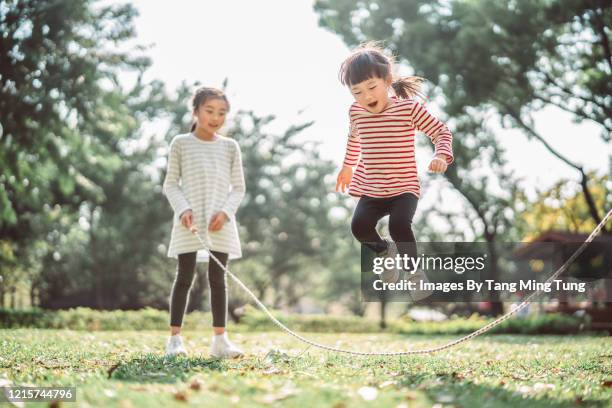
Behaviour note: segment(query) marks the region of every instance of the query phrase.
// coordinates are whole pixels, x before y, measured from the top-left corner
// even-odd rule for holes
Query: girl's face
[[[391,78],[385,79],[374,77],[349,87],[357,103],[371,113],[380,113],[386,108],[391,101],[389,97],[388,89],[391,84]]]
[[[196,112],[193,114],[197,122],[197,127],[206,133],[206,134],[213,135],[223,126],[228,108],[227,104],[223,99],[217,98],[210,98],[200,105]]]

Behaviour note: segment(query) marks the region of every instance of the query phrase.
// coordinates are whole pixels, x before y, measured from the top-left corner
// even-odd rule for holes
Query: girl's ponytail
[[[379,43],[375,42],[368,42],[361,45],[342,63],[339,74],[340,81],[343,85],[352,86],[362,82],[371,78],[380,78],[386,80],[391,77],[392,81],[391,85],[396,96],[400,99],[409,99],[418,97],[425,101],[427,99],[421,90],[421,85],[426,79],[416,76],[397,77],[393,74],[395,70],[395,59],[393,55],[387,54]]]
[[[421,90],[421,85],[424,81],[424,78],[416,76],[410,76],[408,77],[400,77],[396,79],[392,82],[392,87],[396,96],[400,99],[409,99],[417,96],[425,100],[425,97]]]
[[[194,121],[191,126],[190,132],[194,132],[196,129],[196,122]]]

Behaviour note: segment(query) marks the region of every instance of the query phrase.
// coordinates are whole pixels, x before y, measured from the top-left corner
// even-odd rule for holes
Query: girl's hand
[[[194,224],[193,214],[192,210],[186,210],[181,214],[180,219],[182,225],[187,228],[191,231],[193,232],[197,232],[197,228]]]
[[[228,219],[227,215],[223,211],[219,211],[214,215],[213,216],[209,225],[209,230],[214,232],[220,230]]]
[[[348,166],[343,166],[343,167],[339,173],[337,178],[337,182],[335,190],[337,192],[341,190],[344,194],[346,188],[348,187],[351,181],[352,177],[353,171],[352,167]]]
[[[447,162],[447,156],[443,154],[437,154],[432,160],[428,166],[428,170],[433,173],[444,173],[448,167]]]

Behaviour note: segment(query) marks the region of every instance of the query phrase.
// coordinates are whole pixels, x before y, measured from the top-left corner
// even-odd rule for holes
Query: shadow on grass
[[[550,334],[540,334],[536,335],[530,334],[502,334],[493,333],[478,337],[481,341],[485,341],[508,344],[531,344],[531,343],[547,345],[570,344],[575,344],[576,341],[585,340],[590,340],[607,337],[605,335],[585,333],[581,334],[574,334],[570,336],[566,335]]]
[[[576,341],[597,339],[606,337],[605,335],[584,333],[570,336],[565,335],[545,334],[536,335],[530,334],[515,334],[487,333],[487,334],[479,336],[464,343],[461,345],[472,344],[486,346],[490,344],[526,345],[534,344],[547,345],[570,344],[575,344]],[[424,339],[431,340],[433,339],[437,341],[429,346],[439,346],[466,336],[466,333],[451,335],[446,334],[442,335],[432,334],[420,335],[397,333],[398,337],[407,341],[421,341]]]
[[[575,406],[605,407],[608,402],[602,399],[582,399],[581,395],[576,395],[574,400],[567,400],[561,401],[553,398],[559,393],[551,390],[545,393],[539,392],[536,385],[525,385],[524,392],[506,389],[503,384],[496,386],[485,384],[476,384],[470,381],[461,380],[451,375],[445,375],[434,378],[419,374],[406,375],[400,380],[401,384],[418,389],[425,393],[432,402],[444,405],[451,405],[467,407],[475,406],[502,407],[510,407],[523,406],[531,408],[544,407],[552,408]]]
[[[144,354],[127,361],[123,361],[116,364],[108,370],[108,378],[122,381],[133,382],[172,383],[185,380],[196,372],[209,371],[218,371],[225,370],[226,366],[218,359],[200,357],[196,356],[190,357],[179,356],[173,357],[166,357],[154,354]]]

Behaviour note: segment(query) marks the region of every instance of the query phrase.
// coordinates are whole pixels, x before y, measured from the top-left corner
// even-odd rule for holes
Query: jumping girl
[[[245,194],[245,186],[239,145],[232,139],[220,135],[216,132],[222,127],[230,107],[227,97],[222,91],[212,88],[200,88],[195,93],[192,103],[193,124],[190,133],[176,135],[170,144],[166,178],[163,184],[163,191],[174,211],[173,224],[168,255],[179,260],[170,298],[170,335],[166,348],[166,355],[187,354],[180,333],[182,322],[194,276],[197,262],[208,262],[208,275],[214,335],[212,339],[211,356],[221,358],[234,358],[243,354],[241,350],[229,341],[225,330],[228,304],[225,272],[209,255],[192,231],[197,231],[196,222],[200,222],[207,227],[199,233],[216,258],[227,266],[228,259],[236,259],[242,256],[236,223],[235,214]]]
[[[407,243],[402,251],[402,246],[398,244],[399,251],[416,257],[416,240],[411,227],[420,194],[420,189],[415,158],[415,134],[417,130],[425,133],[431,140],[436,148],[428,168],[430,172],[444,173],[453,160],[452,145],[452,134],[446,126],[427,111],[414,97],[421,96],[420,85],[422,77],[393,77],[394,63],[376,44],[368,43],[359,47],[342,63],[339,75],[341,83],[349,88],[355,100],[349,109],[350,129],[343,166],[337,177],[336,191],[345,192],[347,186],[349,195],[359,198],[351,223],[352,232],[357,240],[371,249],[380,256],[392,256],[398,249],[392,242],[382,239],[376,229],[377,221],[389,214],[389,232],[394,243]],[[391,277],[387,276],[384,280],[397,281],[399,273],[396,269]]]

